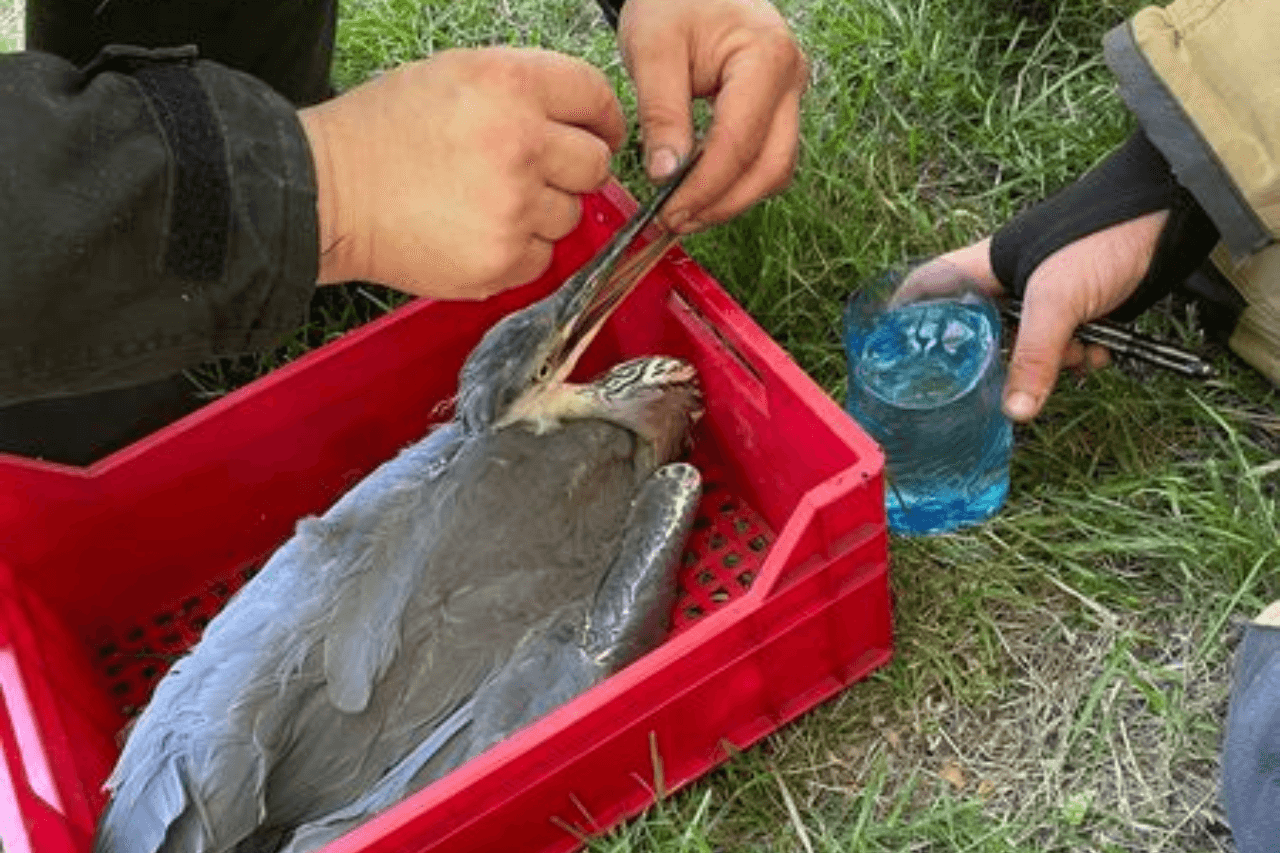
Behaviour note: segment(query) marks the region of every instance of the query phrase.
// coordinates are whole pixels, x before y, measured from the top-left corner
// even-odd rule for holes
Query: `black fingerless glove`
[[[1219,239],[1219,231],[1190,193],[1176,181],[1167,161],[1140,129],[1107,158],[1068,187],[1016,216],[993,235],[989,254],[993,270],[1007,291],[1021,299],[1030,275],[1049,255],[1082,237],[1151,212],[1168,209],[1171,213],[1161,233],[1149,269],[1132,296],[1108,316],[1122,322],[1129,322],[1185,280],[1208,255]]]

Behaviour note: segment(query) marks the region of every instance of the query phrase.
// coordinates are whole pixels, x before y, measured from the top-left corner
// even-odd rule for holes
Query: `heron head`
[[[481,430],[496,422],[522,393],[539,382],[545,382],[553,371],[557,322],[555,304],[562,291],[558,291],[536,303],[507,315],[489,329],[464,363],[459,378],[458,415],[467,432]]]
[[[523,309],[508,314],[489,329],[467,358],[459,376],[458,413],[467,431],[487,428],[498,421],[520,397],[536,387],[564,381],[578,357],[566,344],[571,337],[580,336],[587,330],[578,330],[583,312],[572,305],[583,292],[583,283],[575,275],[549,296]]]
[[[553,392],[566,380],[580,356],[611,313],[679,237],[655,224],[656,216],[700,158],[702,147],[700,142],[645,207],[630,219],[594,258],[545,299],[509,315],[490,328],[464,364],[459,378],[458,415],[466,432],[491,428],[507,419],[513,408],[536,417],[543,401],[556,396]],[[659,232],[645,247],[631,253],[631,243],[650,225]]]
[[[584,350],[617,306],[678,238],[671,232],[664,232],[616,267],[590,264],[577,272],[552,294],[525,308],[509,314],[491,327],[468,357],[459,376],[458,413],[466,431],[482,430],[500,422],[517,404],[526,409],[547,397],[546,391],[564,383]]]

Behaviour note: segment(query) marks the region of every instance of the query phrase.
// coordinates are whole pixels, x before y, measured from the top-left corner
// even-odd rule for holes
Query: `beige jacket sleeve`
[[[1108,34],[1104,42],[1106,62],[1119,80],[1121,96],[1173,168],[1178,180],[1190,191],[1219,228],[1223,242],[1213,258],[1247,302],[1230,340],[1231,347],[1280,385],[1280,165],[1280,48],[1280,0],[1178,0],[1163,8],[1148,7]]]

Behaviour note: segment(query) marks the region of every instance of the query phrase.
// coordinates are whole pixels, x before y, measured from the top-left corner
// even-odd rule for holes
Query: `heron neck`
[[[517,399],[495,425],[498,429],[518,423],[528,425],[535,434],[543,434],[559,427],[563,421],[604,416],[602,402],[590,385],[557,382],[532,387]]]

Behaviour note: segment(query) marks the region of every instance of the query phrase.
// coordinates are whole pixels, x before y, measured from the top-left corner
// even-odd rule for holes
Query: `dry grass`
[[[1098,847],[1113,845],[1139,850],[1194,849],[1215,842],[1223,830],[1216,804],[1216,763],[1210,759],[1215,739],[1206,729],[1190,731],[1168,716],[1171,702],[1151,699],[1167,690],[1180,690],[1178,717],[1218,719],[1228,681],[1225,667],[1192,660],[1193,644],[1187,632],[1129,615],[1072,630],[1060,618],[1073,602],[1050,599],[1037,613],[994,620],[1003,648],[1013,663],[1012,682],[1003,702],[982,706],[937,707],[935,736],[916,743],[916,756],[934,754],[958,772],[947,781],[980,797],[988,814],[1027,826],[1033,839],[1044,816],[1057,815],[1069,826],[1093,825],[1087,834]],[[1166,661],[1152,666],[1144,657]]]

